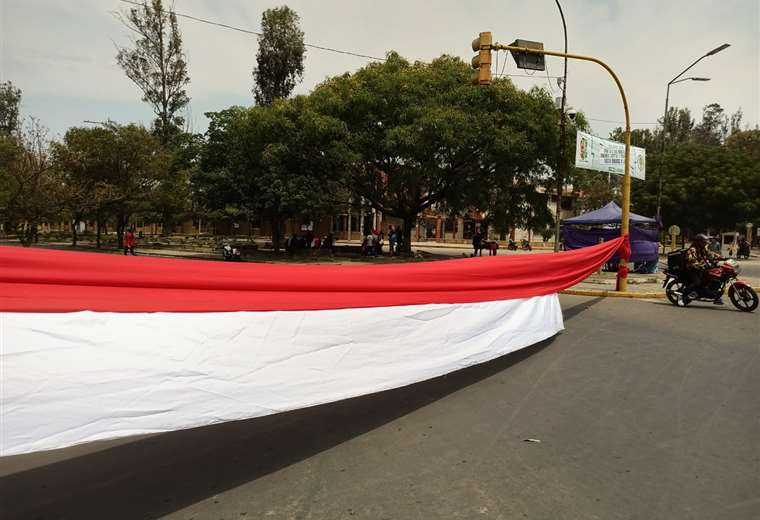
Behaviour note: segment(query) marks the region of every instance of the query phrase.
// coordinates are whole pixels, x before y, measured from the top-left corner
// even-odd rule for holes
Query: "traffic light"
[[[492,79],[491,66],[491,60],[492,32],[480,32],[479,37],[472,41],[472,50],[479,53],[472,58],[472,67],[476,69],[472,76],[472,83],[475,85],[489,85]]]
[[[532,70],[541,71],[545,71],[545,58],[543,54],[530,54],[525,52],[511,51],[511,53],[515,61],[518,68]],[[544,43],[518,39],[509,46],[516,47],[520,47],[538,50],[543,50],[543,44]]]

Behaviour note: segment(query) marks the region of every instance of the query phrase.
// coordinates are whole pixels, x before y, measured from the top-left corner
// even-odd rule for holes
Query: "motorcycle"
[[[519,244],[519,249],[527,251],[532,251],[532,247],[529,241],[525,239],[521,239],[520,246]],[[515,251],[518,250],[518,245],[513,239],[509,239],[506,249]]]
[[[241,254],[240,250],[229,245],[225,245],[223,248],[223,257],[224,261],[241,261]]]
[[[733,259],[722,259],[709,266],[704,272],[703,282],[696,291],[697,295],[695,299],[682,297],[689,283],[686,271],[686,250],[680,250],[669,254],[667,267],[663,284],[668,300],[675,306],[687,305],[693,301],[707,301],[712,302],[721,297],[727,292],[732,304],[738,309],[745,312],[752,312],[758,307],[759,299],[755,290],[747,283],[736,278],[741,271],[740,265]]]

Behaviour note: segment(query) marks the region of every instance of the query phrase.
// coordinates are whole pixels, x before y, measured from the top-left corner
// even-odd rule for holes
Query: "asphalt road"
[[[401,389],[286,414],[139,439],[93,445],[0,460],[0,519],[221,519],[592,519],[760,519],[760,315],[699,304],[684,310],[659,302],[562,296],[567,329],[554,339],[483,365]]]
[[[760,258],[754,257],[748,260],[740,260],[739,263],[741,267],[741,272],[738,279],[746,278],[753,279],[760,279]]]

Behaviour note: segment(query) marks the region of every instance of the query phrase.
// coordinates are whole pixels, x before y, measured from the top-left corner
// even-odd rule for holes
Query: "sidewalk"
[[[460,249],[468,251],[472,251],[473,247],[470,241],[460,242],[419,241],[412,241],[411,244],[413,248],[421,248],[425,249],[430,248]],[[361,245],[361,240],[337,240],[336,244],[353,245]],[[537,246],[533,245],[533,250],[546,252],[553,251],[553,246]],[[500,251],[507,250],[506,245],[500,241]],[[520,249],[516,251],[527,252]]]

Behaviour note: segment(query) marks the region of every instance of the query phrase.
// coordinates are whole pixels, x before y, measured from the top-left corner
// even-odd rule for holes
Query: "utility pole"
[[[568,57],[564,56],[564,69],[562,85],[562,92],[560,112],[560,139],[557,166],[557,186],[555,226],[555,237],[554,252],[558,252],[560,244],[560,226],[561,218],[562,198],[565,176],[564,167],[566,156],[566,116],[565,112],[566,100],[567,68]],[[562,8],[558,0],[555,1],[561,16],[564,34],[564,52],[567,56],[568,49],[566,23]]]
[[[700,57],[691,64],[675,77],[667,84],[665,106],[665,110],[663,118],[663,127],[662,132],[660,162],[658,168],[658,187],[656,216],[659,222],[661,219],[661,209],[662,187],[663,184],[662,173],[666,143],[666,135],[668,130],[669,92],[671,85],[685,81],[709,81],[709,78],[697,77],[691,77],[678,79],[703,59],[714,55],[730,47],[730,44],[724,43]]]

